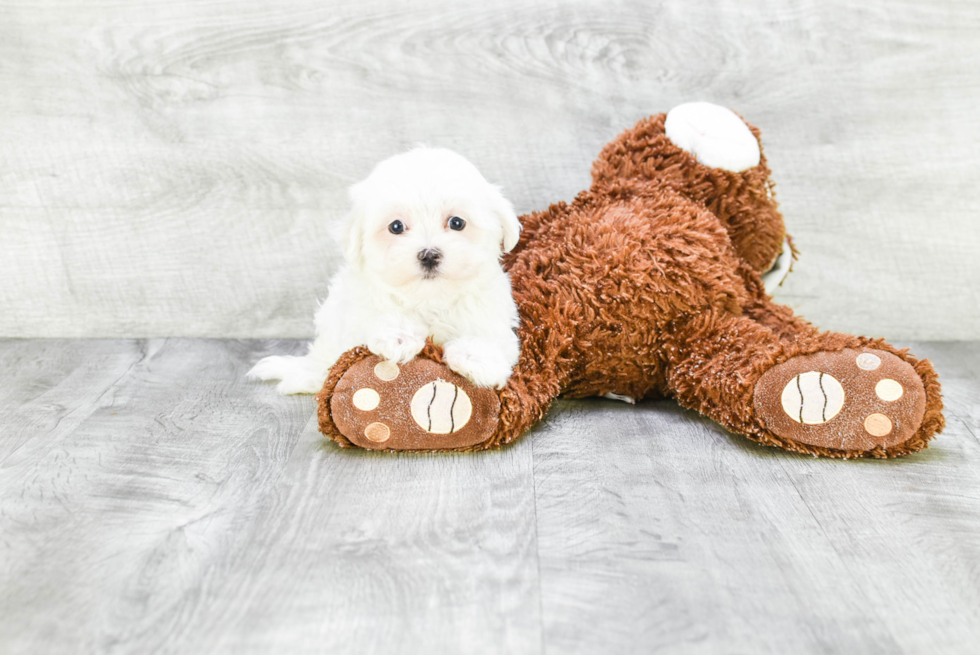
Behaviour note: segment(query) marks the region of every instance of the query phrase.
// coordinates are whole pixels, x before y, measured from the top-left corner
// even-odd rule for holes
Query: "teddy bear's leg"
[[[486,440],[496,428],[499,411],[499,401],[495,391],[477,387],[441,363],[441,352],[429,345],[418,356],[404,364],[387,361],[362,347],[345,353],[332,368],[322,390],[316,396],[321,431],[342,445],[375,450],[445,450],[470,448]]]
[[[742,263],[738,269],[738,273],[749,292],[747,300],[743,301],[742,309],[745,314],[759,324],[767,328],[783,341],[795,341],[805,336],[818,334],[819,330],[803,318],[795,314],[789,307],[772,302],[768,295],[767,283],[746,264]]]
[[[770,174],[759,138],[759,131],[742,121],[736,114],[725,108],[707,103],[691,103],[676,107],[667,114],[655,115],[642,120],[606,145],[593,165],[593,189],[604,196],[622,185],[633,186],[639,181],[654,186],[666,184],[713,212],[726,228],[736,254],[758,273],[768,271],[785,248],[785,227],[773,195]]]
[[[932,366],[882,341],[829,332],[803,334],[797,339],[786,339],[749,317],[708,311],[678,325],[665,341],[668,391],[683,405],[703,413],[732,431],[768,445],[773,445],[797,452],[838,457],[890,457],[920,450],[943,427],[939,382]]]
[[[523,357],[504,389],[498,390],[477,387],[445,366],[441,347],[428,344],[416,358],[403,365],[385,361],[361,346],[344,354],[333,367],[322,389],[316,396],[321,431],[342,446],[391,451],[478,450],[494,447],[520,436],[542,418],[560,388],[552,370],[537,371],[537,358]]]

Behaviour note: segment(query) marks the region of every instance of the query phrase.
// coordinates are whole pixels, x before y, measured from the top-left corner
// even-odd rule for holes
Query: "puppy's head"
[[[520,226],[512,206],[494,185],[490,184],[467,159],[447,149],[419,147],[380,162],[365,180],[350,188],[351,209],[343,235],[345,257],[353,269],[392,287],[404,290],[439,287],[447,283],[457,285],[499,270],[499,258],[502,252],[511,250],[518,242]]]

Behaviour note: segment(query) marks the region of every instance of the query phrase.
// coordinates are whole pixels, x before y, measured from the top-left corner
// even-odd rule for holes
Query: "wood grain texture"
[[[245,383],[244,373],[258,355],[303,349],[300,343],[157,340],[144,342],[0,341],[0,356],[17,392],[0,399],[0,412],[6,419],[0,448],[0,653],[302,653],[343,652],[356,643],[358,652],[382,652],[383,647],[405,643],[405,652],[538,652],[540,627],[530,445],[485,457],[391,457],[335,449],[320,439],[310,397],[278,397],[268,385]],[[92,344],[92,364],[81,374],[77,359]],[[43,377],[32,374],[36,359],[47,369]]]
[[[932,358],[943,377],[949,427],[931,449],[901,460],[850,462],[812,459],[756,446],[667,401],[628,405],[606,400],[560,401],[544,422],[517,444],[497,452],[443,455],[392,455],[340,449],[319,437],[310,397],[277,397],[270,385],[244,382],[243,373],[253,360],[270,352],[299,352],[303,343],[171,339],[113,341],[1,340],[0,439],[0,652],[7,653],[708,653],[974,653],[980,631],[980,343],[914,343],[914,351]]]
[[[667,401],[606,409],[601,401],[565,402],[534,439],[545,642],[557,652],[834,653],[970,653],[980,638],[980,503],[975,399],[963,405],[950,398],[950,427],[929,452],[903,460],[834,467],[832,462],[766,450],[731,437],[719,427]],[[961,346],[928,348],[919,343],[917,350],[938,356],[940,369],[965,371],[952,361]],[[944,378],[953,398],[966,392],[959,378]]]
[[[508,0],[492,3],[337,1],[42,0],[0,0],[0,279],[0,336],[130,336],[311,337],[313,309],[340,257],[330,226],[346,209],[345,189],[381,159],[420,141],[455,148],[470,158],[526,212],[571,197],[588,183],[589,165],[603,144],[636,120],[684,101],[704,99],[734,107],[762,128],[789,227],[804,256],[777,297],[826,328],[898,338],[967,339],[980,337],[980,280],[976,142],[980,141],[979,4],[961,1],[711,2],[621,0],[614,3]]]

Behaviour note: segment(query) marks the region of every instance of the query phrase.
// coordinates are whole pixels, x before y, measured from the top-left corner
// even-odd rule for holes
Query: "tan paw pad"
[[[415,393],[411,401],[411,414],[417,425],[427,432],[433,434],[450,434],[464,427],[468,423],[472,413],[472,404],[466,392],[459,387],[443,380],[436,380],[422,387]]]
[[[383,423],[379,422],[375,422],[365,426],[364,433],[367,438],[373,442],[378,443],[382,443],[386,441],[390,438],[391,432],[389,427]]]
[[[883,437],[889,434],[892,430],[892,421],[886,416],[879,413],[873,413],[866,418],[864,422],[864,428],[869,434],[875,437]]]
[[[887,402],[893,402],[901,398],[904,392],[902,385],[896,381],[888,378],[886,378],[879,381],[875,387],[875,394],[881,399]]]
[[[380,394],[372,388],[361,388],[353,394],[352,403],[358,410],[365,411],[370,411],[375,409],[380,403]]]
[[[784,410],[789,417],[800,423],[811,425],[823,424],[834,418],[842,409],[845,399],[845,394],[841,384],[833,377],[820,371],[809,371],[796,376],[786,384],[781,395],[781,403]]]
[[[379,379],[383,381],[391,381],[397,378],[399,374],[399,368],[397,364],[391,361],[385,360],[378,363],[374,368],[374,375]]]
[[[881,359],[875,355],[871,353],[864,352],[856,357],[856,365],[863,370],[870,371],[876,370],[881,364]]]

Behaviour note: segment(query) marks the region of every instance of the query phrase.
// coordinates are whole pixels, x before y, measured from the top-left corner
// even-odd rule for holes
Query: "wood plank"
[[[303,350],[301,342],[241,342],[173,339],[118,343],[121,352],[140,351],[145,355],[99,398],[91,412],[70,429],[40,434],[2,463],[0,498],[0,651],[14,653],[58,652],[289,653],[355,651],[374,652],[396,643],[407,652],[539,652],[540,629],[530,443],[487,455],[400,457],[343,451],[318,437],[310,397],[279,397],[269,385],[245,382],[243,373],[260,355]],[[15,385],[31,359],[7,354],[24,342],[0,341],[0,360],[11,364]],[[3,416],[19,411],[19,396],[0,405]],[[68,415],[76,398],[63,397]]]
[[[915,351],[935,358],[946,388],[948,428],[931,449],[904,460],[847,462],[814,459],[756,446],[667,401],[628,406],[601,400],[562,402],[533,437],[545,640],[549,649],[571,653],[616,652],[750,652],[973,653],[980,640],[980,474],[974,463],[980,455],[978,404],[980,348],[975,344],[915,344]]]
[[[472,159],[524,212],[569,199],[588,184],[590,164],[603,144],[640,118],[698,98],[733,106],[762,128],[787,222],[804,256],[778,296],[820,324],[895,338],[974,339],[980,322],[979,198],[974,191],[980,136],[980,88],[974,68],[980,56],[980,3],[959,1],[844,0],[780,3],[738,0],[711,2],[622,0],[616,3],[504,0],[496,3],[271,0],[0,1],[0,210],[0,336],[311,336],[314,304],[341,259],[329,225],[346,212],[346,187],[381,159],[421,141],[457,149]]]
[[[0,425],[0,466],[20,448],[27,447],[21,456],[29,459],[48,449],[51,443],[68,435],[104,403],[104,397],[145,355],[139,343],[132,340],[25,340],[1,339],[0,344],[0,370],[6,383],[0,386],[0,407],[4,408]]]

